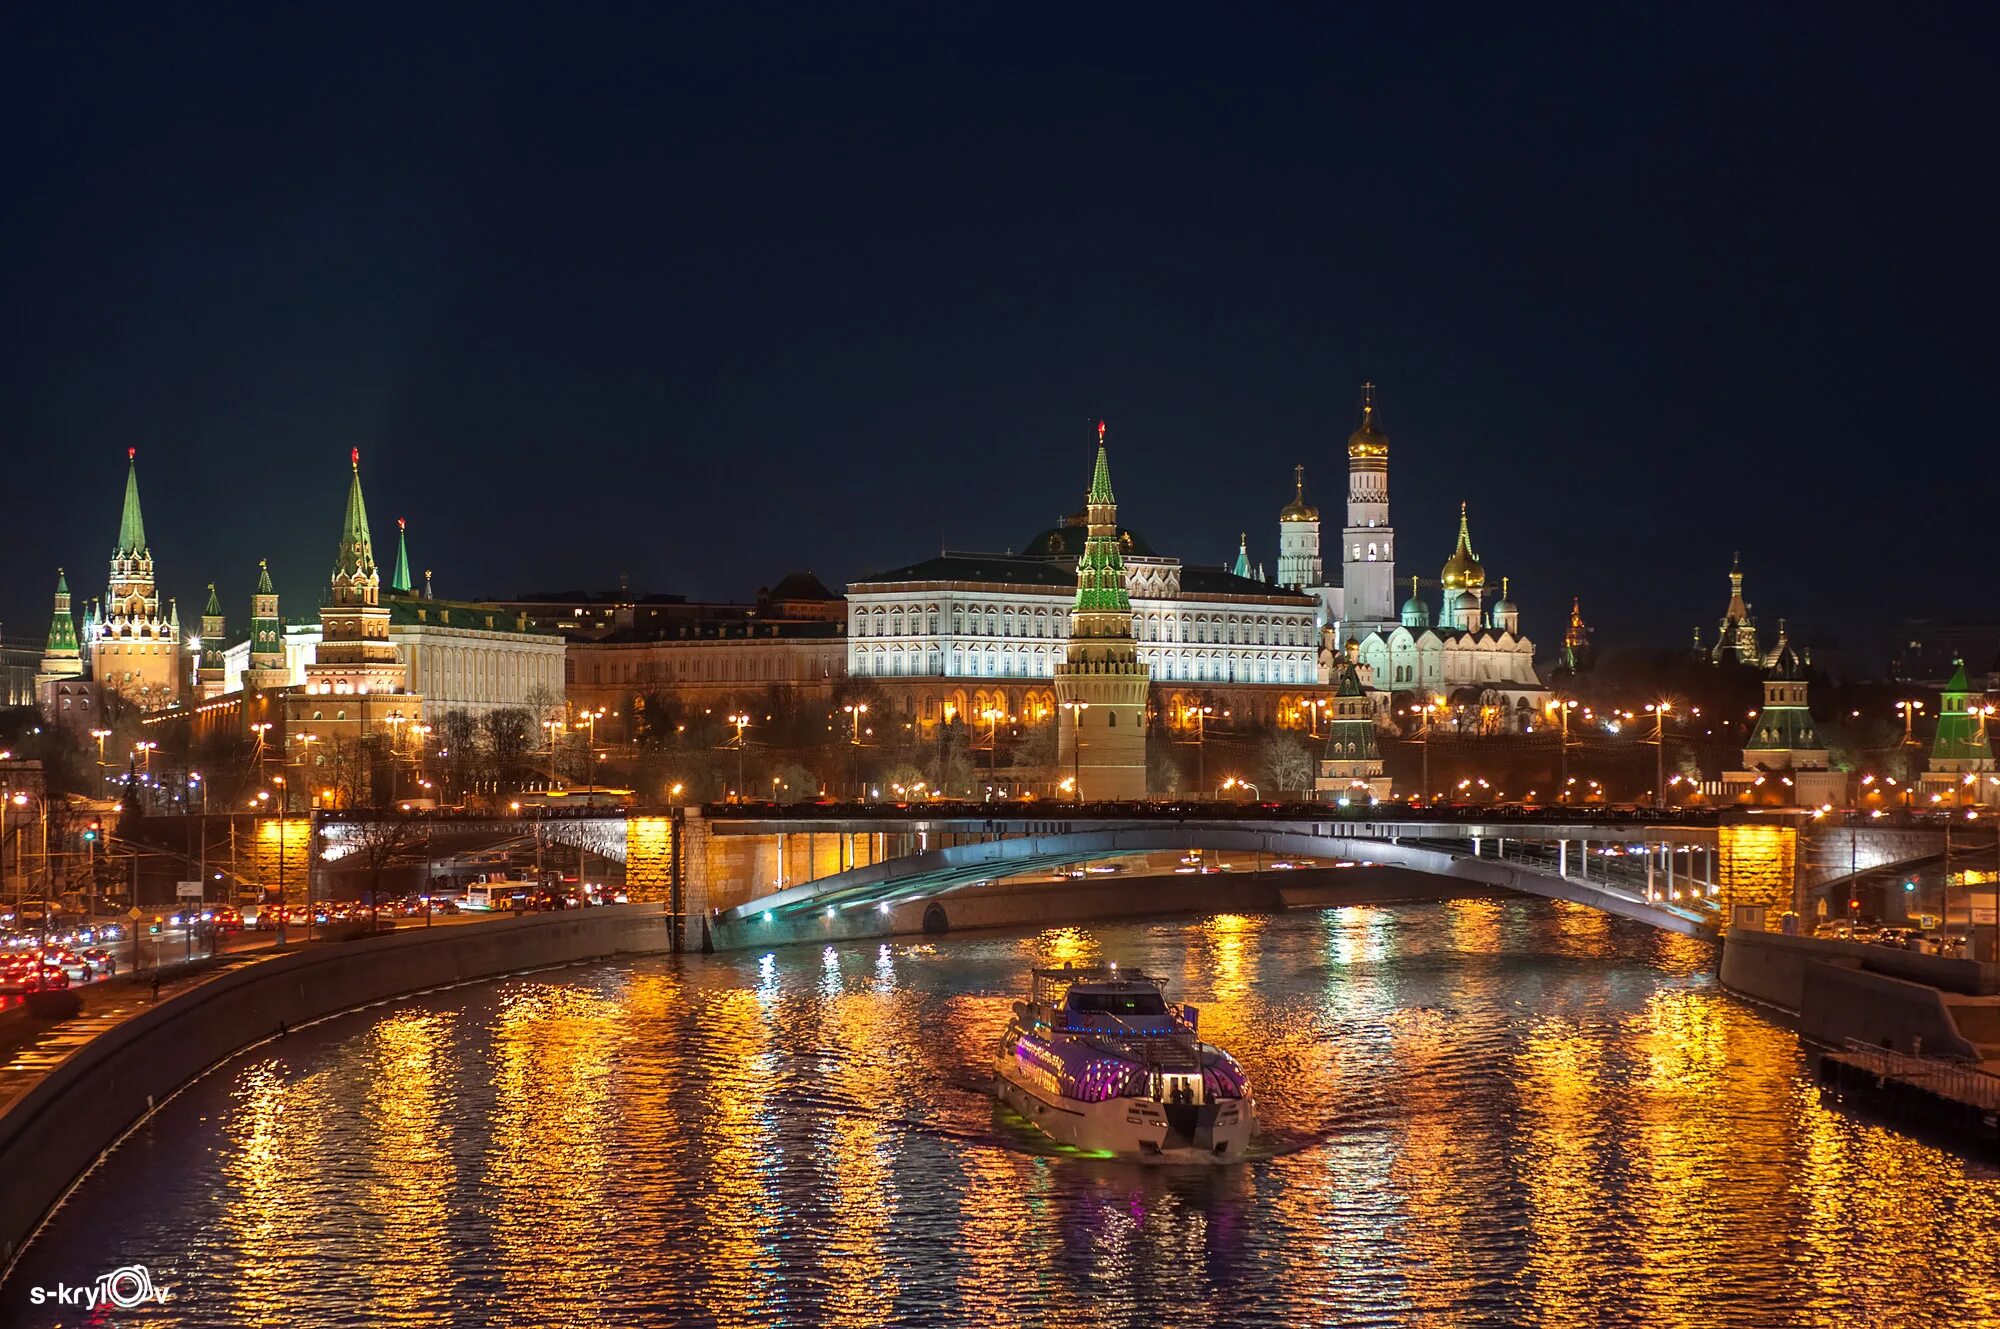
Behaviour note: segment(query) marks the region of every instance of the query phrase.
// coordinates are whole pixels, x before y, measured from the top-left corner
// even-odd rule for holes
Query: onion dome
[[[1430,624],[1430,608],[1420,599],[1418,578],[1413,576],[1411,597],[1402,604],[1400,616],[1403,626],[1413,629],[1429,628]]]
[[[1362,418],[1359,428],[1349,436],[1348,451],[1351,463],[1365,463],[1385,468],[1390,439],[1380,428],[1373,399],[1373,383],[1363,384],[1363,403]]]
[[[1485,573],[1478,556],[1470,546],[1466,506],[1462,502],[1460,529],[1456,549],[1441,571],[1441,583],[1448,591],[1484,589]],[[1451,597],[1447,596],[1447,604],[1451,604]]]
[[[1280,519],[1282,523],[1303,522],[1318,522],[1320,514],[1317,509],[1305,501],[1303,491],[1303,466],[1298,464],[1295,468],[1295,495],[1293,500],[1282,509]]]
[[[1508,585],[1509,579],[1503,576],[1502,583],[1502,599],[1492,608],[1492,613],[1496,622],[1503,616],[1518,614],[1518,607],[1511,599]]]

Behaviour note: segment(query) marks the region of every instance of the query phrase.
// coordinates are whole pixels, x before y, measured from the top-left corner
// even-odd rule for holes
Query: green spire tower
[[[1336,687],[1329,732],[1320,762],[1316,790],[1321,800],[1345,805],[1387,799],[1390,789],[1376,738],[1373,704],[1359,676],[1358,646],[1351,646],[1336,664]]]
[[[128,449],[128,472],[124,494],[116,553],[130,557],[146,555],[149,551],[146,538],[136,473],[136,448]]]
[[[1746,768],[1768,770],[1825,769],[1828,755],[1809,710],[1807,672],[1805,664],[1789,642],[1786,626],[1781,619],[1775,656],[1764,682],[1764,704],[1751,728],[1750,740],[1743,752]]]
[[[1960,775],[1993,770],[1994,762],[1982,693],[1971,685],[1964,661],[1955,660],[1955,672],[1942,691],[1939,719],[1931,751],[1930,770]]]
[[[214,583],[208,583],[208,596],[201,618],[200,654],[197,677],[200,693],[205,698],[217,696],[227,690],[225,659],[226,641],[226,624]]]
[[[1239,551],[1232,569],[1233,574],[1240,578],[1249,578],[1251,574],[1251,568],[1247,552],[1247,532],[1241,534],[1239,540]]]
[[[76,624],[71,610],[71,597],[64,570],[59,568],[51,625],[36,680],[38,697],[50,719],[61,719],[51,685],[81,679],[84,667]]]
[[[1099,422],[1096,458],[1086,502],[1087,539],[1077,567],[1077,582],[1066,660],[1054,671],[1059,709],[1059,758],[1075,784],[1070,793],[1078,799],[1119,800],[1143,798],[1147,790],[1145,707],[1149,670],[1139,659],[1132,631],[1132,611],[1118,535],[1116,503],[1110,480],[1104,423]]]
[[[71,608],[71,594],[67,585],[65,569],[58,568],[58,583],[54,597],[54,609],[44,657],[57,656],[74,659],[79,658],[79,642],[75,623]]]
[[[366,505],[359,476],[359,448],[350,452],[351,473],[338,555],[320,616],[322,632],[314,663],[306,667],[308,689],[320,688],[320,695],[398,693],[406,692],[407,674],[390,639],[390,610],[380,603],[380,574],[373,556]]]
[[[246,687],[263,690],[285,687],[290,681],[283,645],[283,627],[279,609],[279,601],[265,560],[260,560],[258,577],[253,595],[249,666],[244,679]]]
[[[397,520],[398,534],[398,545],[396,562],[392,574],[390,589],[392,595],[407,597],[412,594],[412,581],[406,543],[406,520],[400,517]]]
[[[339,548],[332,578],[332,604],[376,604],[379,597],[379,575],[373,555],[368,516],[358,470],[359,449],[353,448],[350,455],[352,472]]]

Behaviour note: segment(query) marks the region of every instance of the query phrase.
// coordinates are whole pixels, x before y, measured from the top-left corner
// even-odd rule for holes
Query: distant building
[[[1845,806],[1848,801],[1848,774],[1830,768],[1828,751],[1810,711],[1808,673],[1804,659],[1792,648],[1782,624],[1764,684],[1764,705],[1752,723],[1749,740],[1742,754],[1744,770],[1724,773],[1723,784],[1728,794],[1752,801],[1811,807],[1826,805]]]
[[[1929,801],[1951,806],[2000,804],[2000,773],[1996,770],[1988,723],[1996,708],[1971,681],[1961,660],[1942,690],[1939,716],[1927,770],[1920,777],[1919,788]]]

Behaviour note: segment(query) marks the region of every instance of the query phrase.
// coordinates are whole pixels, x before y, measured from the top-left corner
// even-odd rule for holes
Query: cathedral
[[[1294,468],[1295,493],[1279,518],[1279,583],[1317,600],[1321,630],[1319,681],[1329,687],[1339,683],[1351,645],[1363,683],[1386,710],[1397,693],[1433,693],[1466,708],[1477,708],[1485,728],[1514,731],[1532,725],[1546,694],[1534,660],[1534,643],[1520,631],[1519,611],[1504,577],[1495,596],[1482,560],[1472,547],[1467,509],[1462,505],[1456,546],[1439,571],[1436,608],[1425,602],[1421,577],[1409,578],[1409,596],[1396,608],[1395,533],[1390,521],[1388,479],[1390,440],[1383,428],[1372,384],[1363,384],[1361,421],[1348,440],[1348,501],[1337,584],[1323,576],[1319,512],[1305,500],[1304,467]]]

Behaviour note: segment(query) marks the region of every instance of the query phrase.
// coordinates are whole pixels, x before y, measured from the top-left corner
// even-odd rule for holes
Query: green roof
[[[351,452],[352,475],[347,500],[340,547],[334,572],[335,576],[345,575],[351,578],[372,572],[374,567],[368,517],[358,472],[358,448]]]
[[[1965,761],[1990,761],[1992,757],[1991,741],[1985,718],[1972,712],[1973,699],[1980,694],[1971,685],[1963,659],[1956,661],[1955,672],[1942,691],[1940,714],[1931,754],[1933,762],[1942,760]]]
[[[79,649],[77,632],[74,619],[68,607],[69,591],[64,570],[59,568],[55,602],[56,608],[53,615],[46,650],[50,652],[73,652]]]
[[[390,586],[391,592],[408,595],[412,588],[406,540],[406,526],[403,518],[398,518],[398,551]]]
[[[136,449],[128,449],[128,470],[116,553],[123,555],[142,554],[147,548],[136,473]]]

